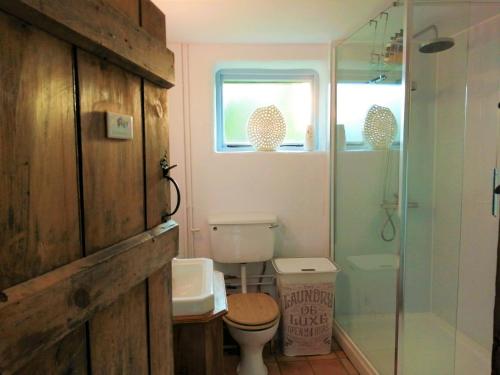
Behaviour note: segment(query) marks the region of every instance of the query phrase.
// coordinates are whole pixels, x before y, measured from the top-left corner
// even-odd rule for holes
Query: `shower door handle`
[[[493,169],[492,184],[492,216],[497,217],[498,217],[499,205],[499,200],[497,196],[498,195],[500,194],[500,186],[498,183],[498,176],[499,174],[496,167]]]

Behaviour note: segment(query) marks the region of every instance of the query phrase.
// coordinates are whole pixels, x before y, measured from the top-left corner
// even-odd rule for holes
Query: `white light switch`
[[[133,139],[133,117],[131,116],[110,112],[106,112],[107,133],[107,137],[117,139]]]

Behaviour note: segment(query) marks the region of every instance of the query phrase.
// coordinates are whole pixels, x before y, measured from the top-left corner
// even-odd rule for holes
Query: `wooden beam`
[[[169,88],[174,85],[174,54],[166,48],[166,41],[151,35],[138,25],[133,25],[128,16],[116,9],[104,0],[83,0],[73,1],[69,4],[67,0],[0,0],[0,9],[13,15],[81,48],[109,61],[162,87]]]
[[[161,10],[150,0],[140,0],[141,8],[141,26],[151,35],[155,37],[162,42],[166,41],[166,23],[165,16]]]
[[[169,263],[176,254],[178,241],[178,226],[174,221],[170,221],[89,256],[78,260],[50,272],[7,289],[2,292],[4,302],[0,302],[0,373],[4,375],[13,373],[31,360],[36,354],[57,342],[91,318],[96,312],[104,309],[132,288]]]

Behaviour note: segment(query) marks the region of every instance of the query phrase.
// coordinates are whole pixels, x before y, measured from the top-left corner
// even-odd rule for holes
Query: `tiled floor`
[[[359,374],[339,346],[335,342],[332,346],[332,353],[327,355],[319,356],[287,357],[281,354],[273,355],[264,355],[264,359],[270,375],[357,375]],[[239,361],[239,357],[235,355],[227,355],[224,357],[225,365],[225,375],[237,375],[236,368]]]

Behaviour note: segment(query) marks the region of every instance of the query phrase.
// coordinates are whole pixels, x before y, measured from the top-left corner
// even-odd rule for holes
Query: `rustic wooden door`
[[[178,236],[176,223],[162,224],[162,219],[169,210],[169,186],[162,177],[159,161],[168,151],[167,100],[166,90],[129,71],[59,38],[60,30],[46,32],[0,9],[0,374],[169,374],[173,372],[171,316],[171,259],[177,252]],[[149,0],[92,1],[130,26],[131,33],[141,26],[154,38],[165,40],[164,17]],[[133,140],[106,139],[105,114],[107,110],[133,116]],[[49,5],[64,12],[65,4],[55,1],[44,1]]]

